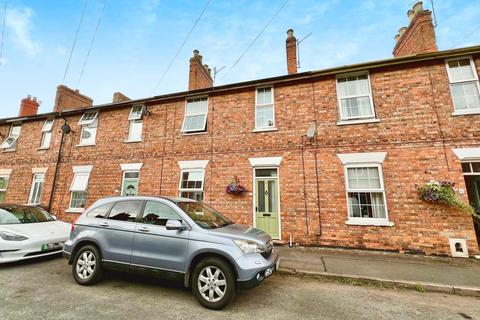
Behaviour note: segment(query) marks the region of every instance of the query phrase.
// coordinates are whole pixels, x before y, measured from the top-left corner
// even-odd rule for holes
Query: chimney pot
[[[424,11],[423,6],[423,2],[421,1],[418,2],[413,5],[413,10],[416,15],[418,13]]]
[[[409,19],[410,23],[412,21],[415,15],[415,11],[413,9],[409,9],[411,10],[408,10],[407,15]]]
[[[289,29],[288,31],[287,29],[287,38],[290,38],[294,36],[294,31],[293,29]]]

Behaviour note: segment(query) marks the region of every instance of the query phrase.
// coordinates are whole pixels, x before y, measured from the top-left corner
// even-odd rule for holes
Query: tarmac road
[[[222,311],[211,311],[199,305],[188,289],[183,288],[181,284],[172,283],[120,273],[110,274],[101,283],[88,287],[78,285],[74,282],[71,272],[71,268],[63,258],[56,257],[33,261],[4,265],[0,265],[0,319],[116,319],[248,319],[292,319],[296,320],[307,319],[480,319],[480,299],[435,293],[422,293],[410,290],[388,289],[366,286],[357,286],[299,277],[275,274],[255,289],[239,292],[233,303]]]

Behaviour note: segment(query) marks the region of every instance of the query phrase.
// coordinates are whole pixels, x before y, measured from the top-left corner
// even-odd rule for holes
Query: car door
[[[144,201],[140,200],[127,200],[123,201],[120,201],[114,204],[106,219],[99,219],[97,224],[98,226],[102,243],[102,257],[105,262],[124,264],[128,265],[131,261],[131,257],[135,228],[137,224],[136,219],[140,217]]]
[[[168,220],[179,220],[186,225],[180,216],[173,208],[170,203],[159,201],[146,201],[145,207],[143,211],[143,215],[136,227],[133,245],[132,260],[132,266],[141,267],[145,267],[167,271],[184,272],[185,268],[185,261],[188,244],[188,239],[189,233],[188,229],[183,231],[175,230],[167,230],[165,226]]]

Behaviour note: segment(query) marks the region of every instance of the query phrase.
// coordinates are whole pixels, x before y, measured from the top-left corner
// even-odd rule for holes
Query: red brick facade
[[[479,253],[472,218],[456,210],[420,202],[415,188],[433,179],[449,179],[455,181],[457,187],[465,189],[461,166],[451,149],[461,147],[480,147],[479,129],[480,115],[452,116],[453,107],[444,59],[435,59],[424,62],[415,61],[366,69],[369,73],[375,112],[379,122],[339,125],[335,73],[309,77],[285,78],[281,81],[270,80],[274,88],[276,131],[252,132],[255,126],[255,84],[237,86],[209,92],[207,133],[193,135],[181,134],[186,95],[146,101],[148,115],[144,117],[142,143],[125,143],[128,132],[128,117],[133,102],[100,109],[96,146],[78,147],[80,128],[77,124],[82,112],[64,114],[73,132],[65,135],[50,210],[63,220],[74,221],[76,214],[65,212],[69,205],[73,165],[93,165],[88,187],[87,206],[102,197],[119,194],[122,182],[121,163],[142,163],[139,188],[141,194],[178,196],[180,173],[178,160],[209,160],[205,175],[204,200],[238,223],[253,224],[253,170],[249,162],[250,157],[283,157],[279,167],[282,241],[292,239],[294,243],[415,252],[430,254],[450,254],[448,238],[466,238],[470,255]],[[389,220],[394,226],[347,226],[347,207],[343,166],[336,154],[359,152],[387,152],[386,158],[382,164]],[[21,135],[15,152],[5,152],[0,155],[0,169],[13,169],[6,195],[6,202],[27,202],[32,179],[32,168],[48,167],[42,201],[47,207],[50,201],[61,134],[59,129],[64,120],[56,118],[52,143],[49,150],[38,150],[42,128],[46,117],[37,116],[23,122]],[[245,195],[226,195],[225,188],[235,174],[248,191]],[[313,122],[317,124],[317,136],[311,140],[302,138]],[[2,122],[0,133],[5,138],[11,125]],[[478,70],[480,55],[477,50],[473,57]]]

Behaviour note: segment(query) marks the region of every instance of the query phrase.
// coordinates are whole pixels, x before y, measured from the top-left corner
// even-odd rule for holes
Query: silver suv
[[[89,285],[101,280],[104,270],[134,271],[156,275],[165,278],[182,280],[185,286],[191,287],[194,295],[203,306],[213,309],[222,309],[234,298],[237,287],[254,287],[274,272],[278,266],[279,259],[270,236],[262,231],[248,226],[235,224],[215,210],[203,203],[189,199],[179,198],[137,196],[133,197],[116,197],[99,200],[84,212],[72,226],[70,238],[64,245],[64,255],[72,266],[73,276],[78,284]]]

